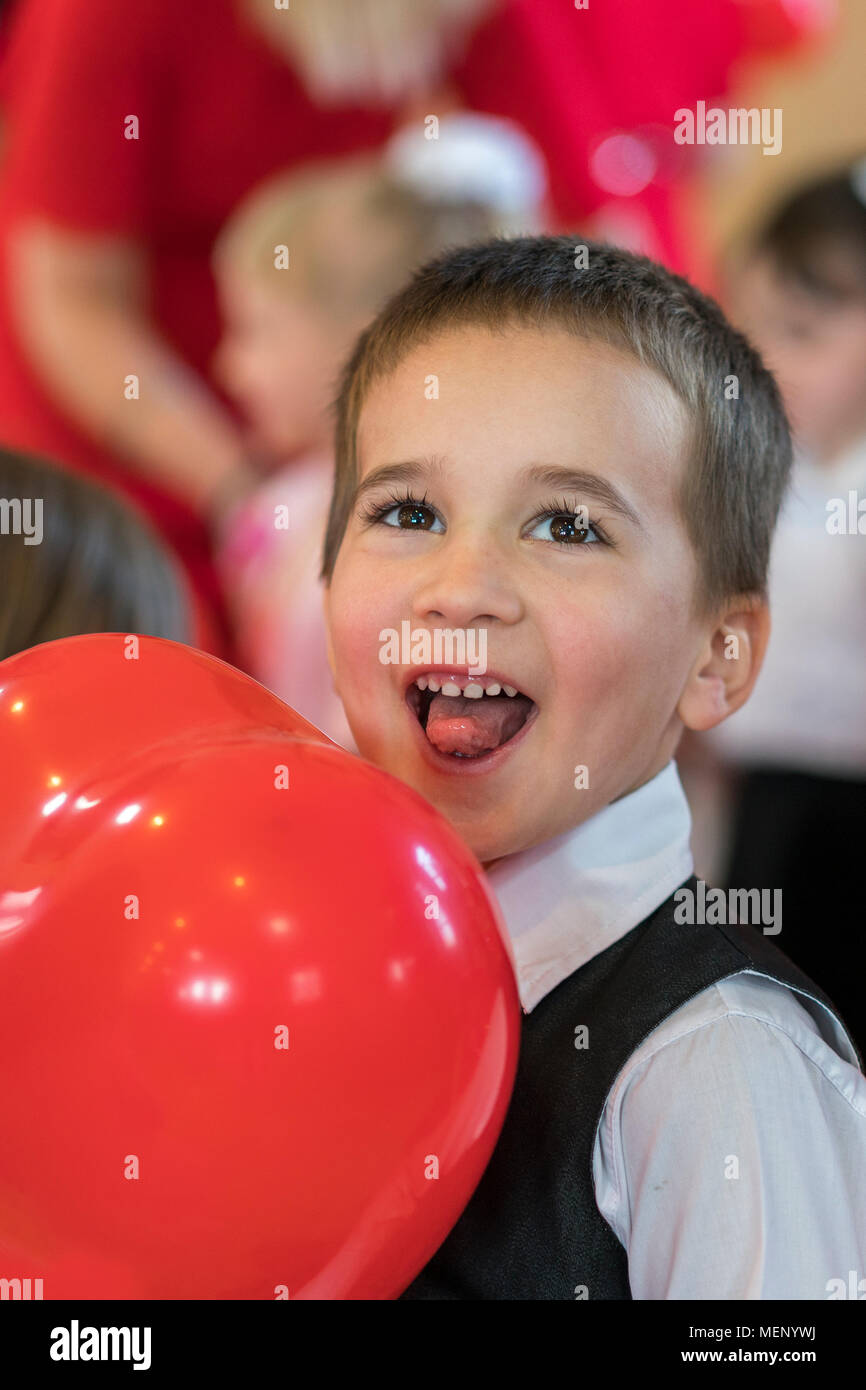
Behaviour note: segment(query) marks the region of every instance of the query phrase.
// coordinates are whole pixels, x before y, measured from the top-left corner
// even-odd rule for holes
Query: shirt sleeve
[[[852,1270],[866,1273],[866,1079],[849,1063],[841,1063],[846,1081],[840,1085],[779,1026],[751,1016],[730,1014],[719,1018],[665,1045],[637,1068],[624,1090],[611,1152],[621,1214],[619,1235],[627,1247],[632,1294],[635,1299],[824,1300],[836,1296]]]
[[[130,6],[114,0],[25,0],[14,18],[4,62],[3,91],[7,121],[3,177],[3,197],[16,212],[37,213],[82,230],[133,234],[144,229],[155,188],[160,130],[160,91],[164,94],[172,44],[166,31],[164,0],[138,0]]]

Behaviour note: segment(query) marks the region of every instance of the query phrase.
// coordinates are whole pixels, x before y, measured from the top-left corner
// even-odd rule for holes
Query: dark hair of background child
[[[753,239],[753,249],[773,256],[781,270],[818,298],[832,302],[866,297],[866,161],[865,157],[801,186],[776,205]]]
[[[191,643],[192,618],[185,589],[173,561],[150,526],[120,497],[103,486],[42,459],[0,448],[0,499],[42,499],[42,543],[26,545],[22,535],[0,534],[0,660],[38,644],[69,636],[97,632],[124,632],[158,636],[181,642]]]

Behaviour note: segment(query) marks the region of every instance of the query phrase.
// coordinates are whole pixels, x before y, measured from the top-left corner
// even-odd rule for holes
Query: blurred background
[[[797,463],[773,554],[773,637],[755,697],[717,732],[685,742],[678,762],[694,813],[696,872],[716,883],[784,889],[785,948],[833,997],[863,1047],[863,1005],[847,962],[847,940],[823,933],[829,882],[835,922],[860,921],[859,857],[866,827],[866,543],[856,521],[866,479],[866,12],[863,0],[327,0],[140,0],[6,0],[0,7],[0,499],[43,498],[42,544],[0,533],[0,656],[77,631],[138,631],[186,640],[242,667],[346,747],[354,746],[327,671],[317,566],[332,478],[331,409],[339,368],[358,332],[417,266],[451,244],[526,231],[566,231],[613,241],[662,261],[716,296],[777,372],[796,437]],[[678,143],[678,111],[753,107],[775,122],[781,143]],[[832,499],[845,499],[846,527],[827,529]]]

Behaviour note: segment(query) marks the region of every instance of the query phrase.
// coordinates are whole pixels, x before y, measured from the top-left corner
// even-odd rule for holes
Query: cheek
[[[667,711],[675,702],[682,663],[677,637],[686,629],[689,593],[685,577],[682,588],[668,585],[653,590],[649,582],[629,588],[628,592],[581,609],[571,601],[568,610],[561,604],[558,611],[569,616],[564,620],[557,618],[548,628],[546,644],[553,656],[557,702],[568,718],[582,719],[591,711],[594,720],[621,729],[624,714],[637,708],[649,711]]]
[[[258,398],[266,397],[274,394],[275,361],[276,355],[270,348],[267,342],[257,338],[237,343],[231,358],[230,365],[236,380],[251,394]]]
[[[866,378],[866,362],[853,356],[846,345],[842,350],[828,345],[823,349],[790,354],[787,360],[779,364],[778,374],[789,416],[794,423],[806,427],[812,424],[849,416],[862,403]]]
[[[837,413],[846,419],[863,414],[866,394],[866,360],[861,348],[859,352],[846,350],[837,354],[836,358],[826,364],[822,382],[825,398]]]
[[[317,323],[295,322],[290,321],[285,324],[278,324],[268,337],[267,346],[273,368],[291,388],[293,396],[303,398],[313,391],[317,397],[330,388],[339,359],[329,339]]]
[[[815,392],[815,365],[814,356],[788,347],[786,350],[771,351],[767,353],[767,363],[776,376],[789,410],[805,397],[811,397]]]
[[[259,365],[260,378],[273,395],[279,391],[294,409],[298,401],[303,400],[308,396],[311,374],[308,362],[298,355],[296,351],[288,352],[282,349],[269,349],[261,354]]]
[[[344,547],[338,558],[332,579],[329,612],[329,624],[338,684],[342,698],[348,703],[362,695],[366,701],[381,679],[382,665],[378,658],[380,648],[379,633],[383,628],[395,625],[388,616],[391,611],[379,571],[366,565]]]
[[[224,377],[231,387],[248,389],[251,383],[255,383],[258,375],[258,355],[254,346],[247,337],[228,337],[221,346],[219,359]]]

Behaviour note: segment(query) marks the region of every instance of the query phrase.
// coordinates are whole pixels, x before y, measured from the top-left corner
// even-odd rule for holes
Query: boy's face
[[[360,754],[414,787],[444,813],[484,864],[567,831],[654,776],[672,756],[681,728],[676,705],[707,632],[690,614],[697,562],[674,503],[685,462],[686,412],[663,380],[628,356],[557,329],[516,328],[500,334],[474,327],[452,330],[415,350],[369,392],[358,427],[359,474],[363,492],[353,508],[326,599],[333,672]],[[439,730],[434,748],[419,720],[427,700],[412,684],[436,659],[383,664],[381,632],[407,621],[413,633],[460,629],[486,633],[488,674],[528,696],[481,723],[506,735],[527,711],[523,726],[497,750],[477,759],[440,751],[441,746],[467,746],[466,729],[477,731],[477,699],[457,699],[451,707],[440,693],[427,721]],[[412,477],[375,481],[379,470],[397,464],[412,464]],[[568,521],[585,505],[590,531]],[[540,469],[563,470],[562,479],[533,478]],[[438,377],[438,399],[428,399],[430,376]],[[587,769],[588,785],[574,786],[579,766]],[[507,706],[507,695],[480,697]],[[382,508],[378,522],[365,514]]]

